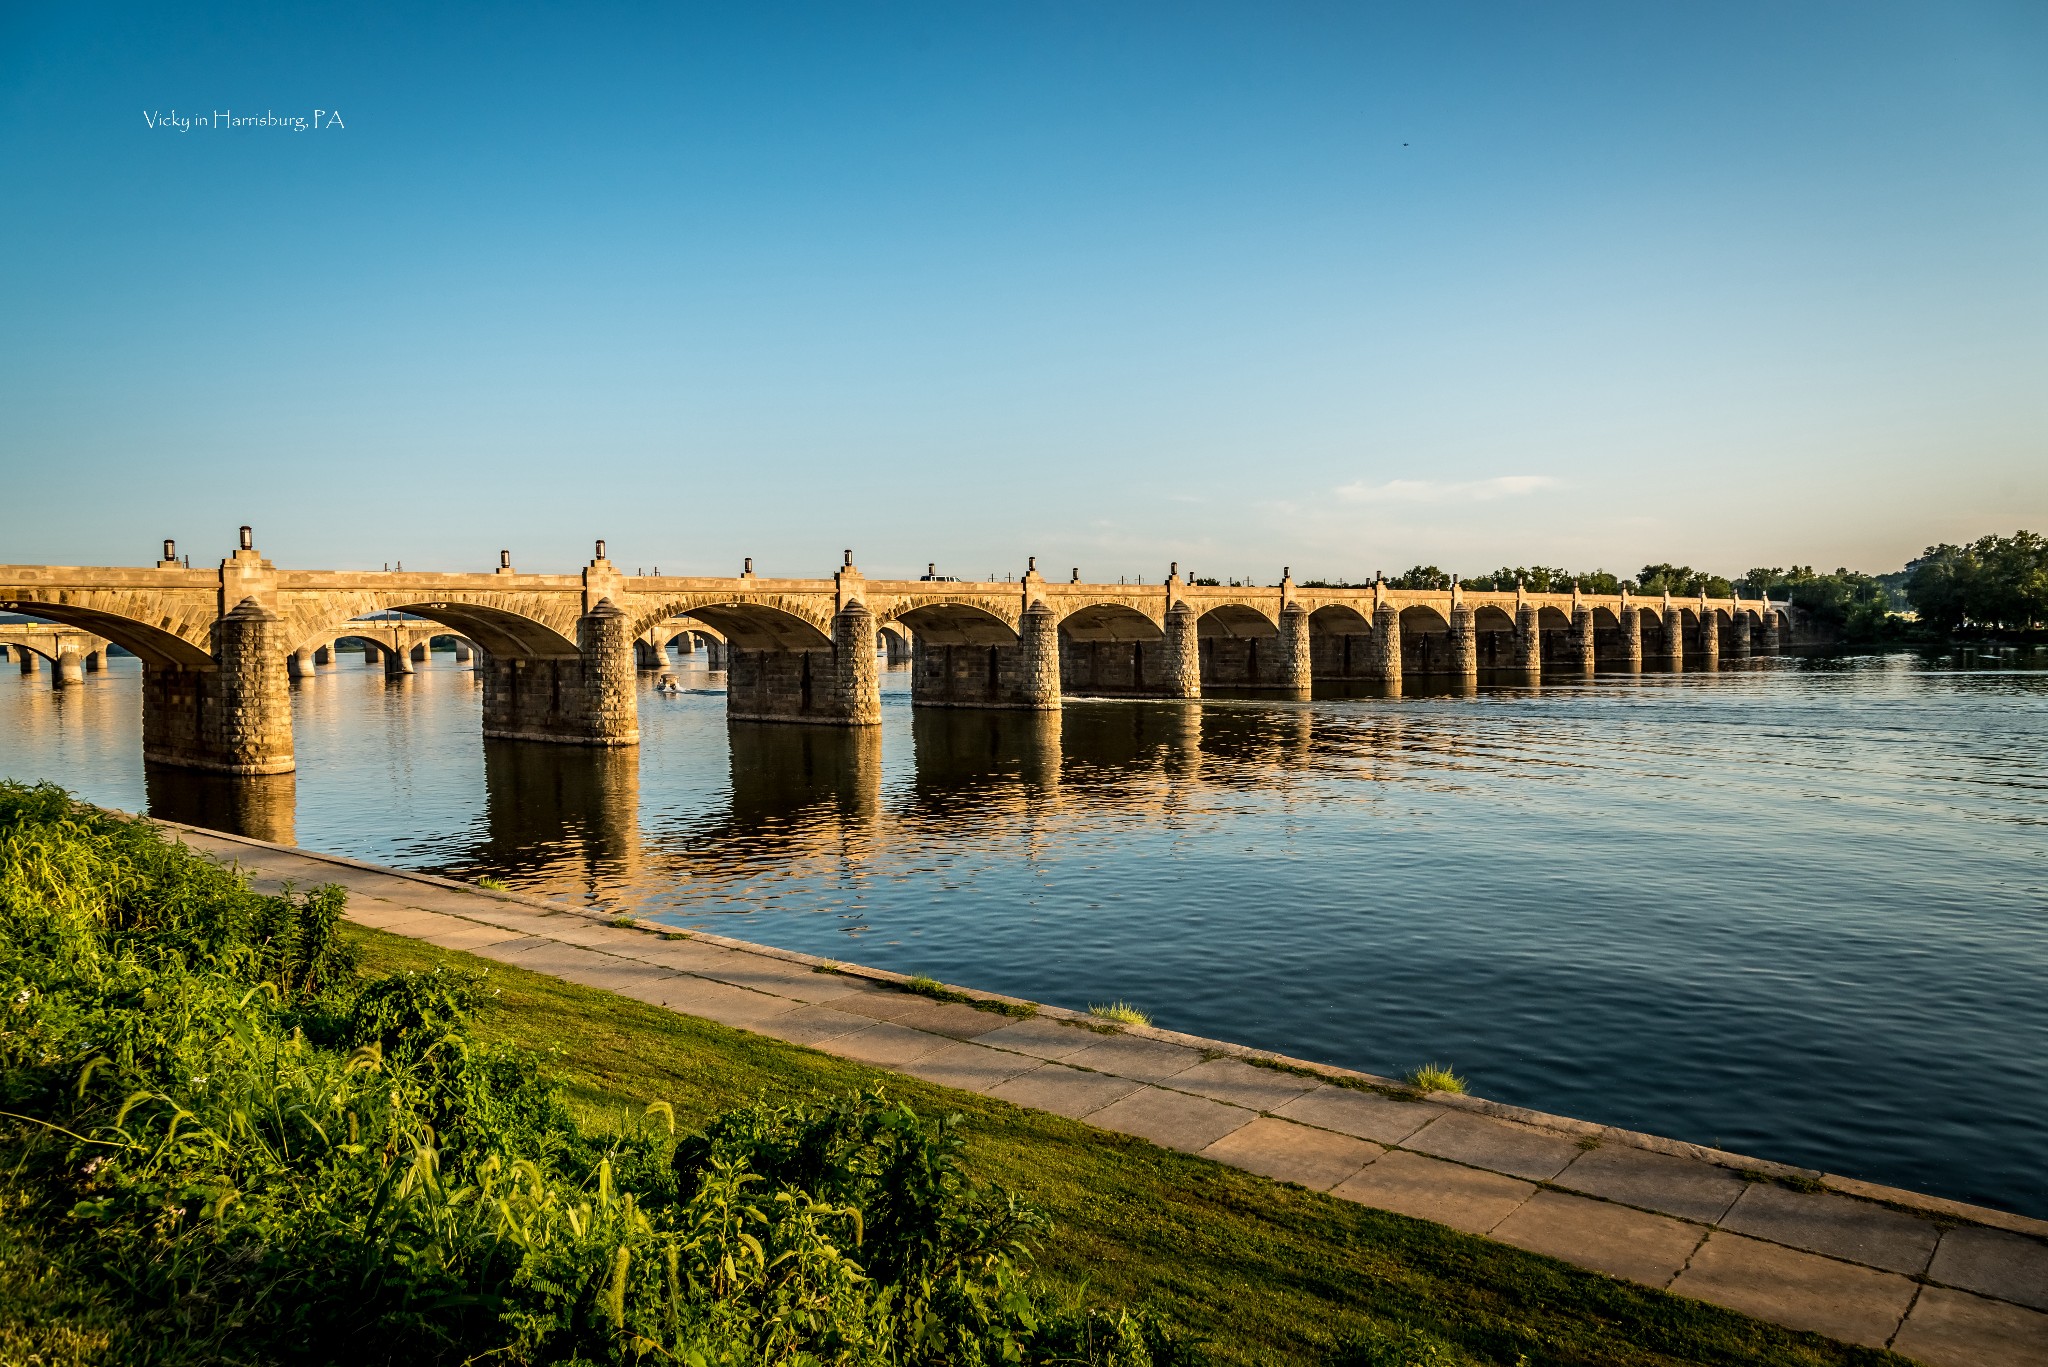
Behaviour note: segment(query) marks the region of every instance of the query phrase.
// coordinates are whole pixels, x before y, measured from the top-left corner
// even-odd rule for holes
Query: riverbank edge
[[[1575,1140],[1593,1140],[1706,1163],[1729,1170],[1809,1186],[1927,1216],[2048,1240],[2047,1220],[1636,1131],[1461,1094],[1432,1091],[1426,1098],[1437,1105],[1546,1129]],[[622,915],[507,889],[490,889],[448,878],[157,818],[143,818],[161,827],[510,903],[552,914],[572,914],[596,923],[658,936],[663,928],[658,923],[640,922],[618,927]],[[1339,1086],[1409,1094],[1401,1081],[1222,1040],[1148,1026],[1115,1026],[1115,1033],[1195,1049],[1259,1066],[1314,1077]],[[687,937],[698,943],[767,957],[907,991],[912,975],[694,930]],[[1104,1023],[1087,1012],[943,983],[940,988],[968,1002],[1098,1029]],[[135,814],[106,809],[116,815],[136,819]]]

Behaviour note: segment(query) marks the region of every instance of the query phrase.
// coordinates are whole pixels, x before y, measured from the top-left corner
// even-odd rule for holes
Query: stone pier
[[[1542,674],[1541,631],[1539,610],[1535,604],[1521,598],[1516,607],[1512,670],[1522,681],[1539,682]]]
[[[830,620],[830,636],[816,644],[801,637],[785,643],[773,643],[757,637],[743,641],[728,634],[728,718],[733,721],[804,722],[848,726],[874,726],[881,720],[875,617],[860,597],[865,586],[850,560],[834,581],[839,607]]]
[[[1383,597],[1377,597],[1373,611],[1374,665],[1378,677],[1390,694],[1398,694],[1403,681],[1402,625],[1400,611],[1393,602]]]
[[[143,730],[145,762],[243,775],[287,773],[295,768],[283,627],[278,615],[248,596],[214,626],[214,659],[205,667],[145,662],[143,684]]]
[[[1014,641],[957,641],[947,638],[955,634],[939,626],[918,633],[910,653],[913,703],[925,707],[1042,710],[1059,708],[1062,700],[1058,627],[1050,611],[1040,602],[1023,612]]]
[[[1663,634],[1663,668],[1672,673],[1682,673],[1684,665],[1684,625],[1682,612],[1672,602],[1667,592],[1661,610],[1661,622]]]
[[[594,746],[638,745],[635,661],[628,618],[605,597],[578,621],[578,653],[572,657],[490,657],[483,667],[483,734],[488,738],[526,740]]]

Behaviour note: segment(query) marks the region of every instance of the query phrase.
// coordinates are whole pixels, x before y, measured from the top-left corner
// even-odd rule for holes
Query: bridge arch
[[[1279,623],[1263,609],[1246,603],[1222,603],[1204,607],[1197,621],[1198,639],[1268,639],[1278,637]]]
[[[832,628],[829,614],[820,619],[816,605],[772,594],[760,599],[692,595],[663,601],[641,612],[630,628],[634,637],[671,617],[686,616],[709,626],[733,648],[757,651],[818,651],[832,648]]]
[[[1516,630],[1516,624],[1512,615],[1502,606],[1489,603],[1477,606],[1474,611],[1474,630],[1480,633],[1511,631]]]
[[[1311,612],[1309,619],[1312,638],[1317,633],[1336,635],[1370,635],[1373,629],[1370,618],[1355,606],[1347,603],[1322,605]]]
[[[1432,603],[1417,603],[1401,606],[1399,614],[1403,634],[1433,634],[1449,632],[1451,624],[1443,609]]]
[[[1545,604],[1538,607],[1538,630],[1543,631],[1556,631],[1569,630],[1572,625],[1570,617],[1561,609],[1553,605]]]
[[[1149,643],[1163,641],[1164,632],[1160,621],[1130,605],[1110,602],[1097,602],[1070,609],[1058,622],[1062,636],[1078,642],[1130,642]]]
[[[0,608],[65,626],[77,627],[119,645],[153,667],[212,668],[214,661],[209,649],[191,639],[191,628],[166,615],[156,624],[116,611],[110,606],[16,598],[0,603]],[[206,640],[205,628],[200,629],[199,641]],[[144,610],[141,604],[134,604],[135,610]]]
[[[1021,638],[1014,624],[984,605],[960,602],[936,601],[892,609],[877,622],[878,630],[907,629],[919,639],[930,645],[1013,645]]]
[[[554,625],[497,605],[473,602],[430,600],[381,603],[368,611],[398,611],[448,629],[442,633],[464,638],[498,659],[567,659],[580,657],[577,642]],[[345,616],[331,617],[309,627],[300,624],[293,634],[297,649],[313,648],[344,637],[356,637],[376,642],[379,627],[415,627],[402,619],[364,620],[367,612],[359,608]],[[391,645],[377,641],[381,649],[392,649]]]

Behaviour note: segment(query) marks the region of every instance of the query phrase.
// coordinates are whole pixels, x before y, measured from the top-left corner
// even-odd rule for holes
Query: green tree
[[[1401,589],[1420,589],[1439,590],[1450,588],[1450,574],[1433,565],[1424,566],[1418,565],[1389,580],[1390,587]]]
[[[2021,529],[2010,536],[1988,535],[1966,546],[1943,544],[1933,546],[1906,568],[1904,593],[1923,623],[1939,631],[1954,631],[1966,625],[2025,629],[2048,619],[2048,538]]]

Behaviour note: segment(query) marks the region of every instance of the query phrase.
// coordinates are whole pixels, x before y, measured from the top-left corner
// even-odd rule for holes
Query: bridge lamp
[[[595,558],[603,561],[606,557],[606,542],[602,538],[595,541]]]
[[[246,551],[253,549],[253,537],[252,528],[247,525],[242,525],[239,530],[239,541],[240,549]]]
[[[163,542],[163,559],[167,561],[176,559],[175,543],[174,539],[166,538]]]
[[[500,569],[511,569],[511,563],[509,549],[501,549],[500,556]]]

